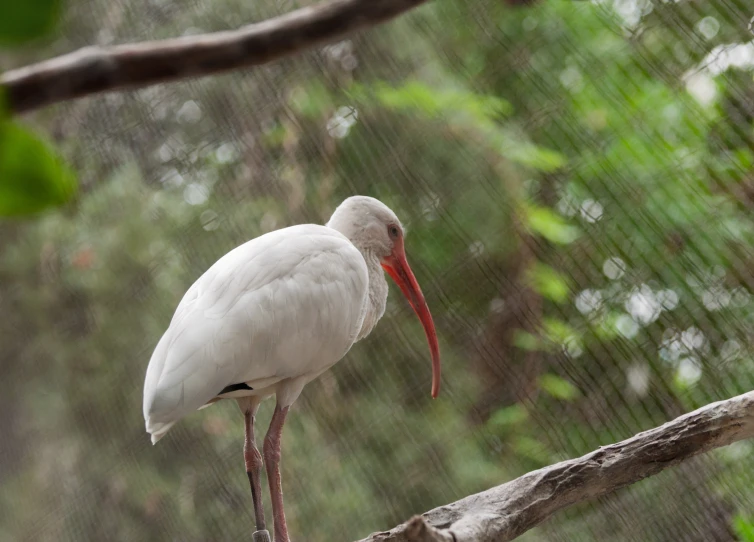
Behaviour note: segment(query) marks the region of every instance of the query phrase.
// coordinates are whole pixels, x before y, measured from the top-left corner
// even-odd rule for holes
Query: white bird
[[[281,432],[288,411],[305,386],[344,357],[354,343],[368,335],[384,313],[388,290],[383,268],[397,284],[422,322],[429,344],[433,370],[432,397],[438,396],[440,384],[440,355],[435,328],[423,295],[405,256],[403,227],[393,211],[375,198],[356,196],[346,199],[333,214],[327,225],[298,225],[267,233],[230,251],[209,268],[186,292],[150,360],[145,379],[143,406],[146,428],[154,444],[181,418],[222,398],[236,399],[245,417],[244,457],[251,488],[257,530],[255,540],[268,540],[261,498],[261,467],[266,467],[273,509],[275,541],[289,542],[284,513],[279,465]],[[263,446],[264,459],[255,445],[254,420],[261,400],[275,394],[277,403]]]

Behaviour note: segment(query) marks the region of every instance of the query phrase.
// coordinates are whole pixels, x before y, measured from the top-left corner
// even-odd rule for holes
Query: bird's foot
[[[252,542],[271,542],[270,534],[268,530],[258,530],[253,533],[252,538]]]

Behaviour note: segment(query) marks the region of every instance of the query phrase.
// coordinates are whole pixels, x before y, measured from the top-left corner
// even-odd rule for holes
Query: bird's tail
[[[157,443],[170,429],[173,426],[175,422],[163,423],[151,423],[148,419],[146,425],[146,430],[151,436],[151,440],[153,445]]]

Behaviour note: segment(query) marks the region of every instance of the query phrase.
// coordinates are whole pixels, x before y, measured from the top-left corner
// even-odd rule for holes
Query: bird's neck
[[[385,310],[388,292],[388,286],[385,275],[380,263],[380,258],[371,250],[367,248],[361,248],[357,246],[361,252],[366,262],[368,271],[369,281],[369,287],[366,314],[360,331],[357,340],[364,338],[369,334],[383,315]]]

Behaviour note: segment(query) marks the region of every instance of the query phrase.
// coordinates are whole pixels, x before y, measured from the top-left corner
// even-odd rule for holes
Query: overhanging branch
[[[427,0],[332,0],[326,3],[297,10],[285,15],[235,30],[173,39],[105,47],[89,47],[43,62],[7,72],[0,77],[0,82],[11,110],[17,114],[55,103],[95,93],[144,86],[157,83],[206,75],[243,67],[263,64],[323,43],[336,41],[357,30],[386,21],[421,4]]]
[[[724,401],[713,403],[658,427],[615,444],[603,447],[579,458],[558,463],[527,474],[510,482],[435,509],[414,518],[388,532],[376,533],[359,542],[506,542],[514,539],[560,510],[577,503],[596,498],[660,472],[696,455],[754,436],[754,391]]]

